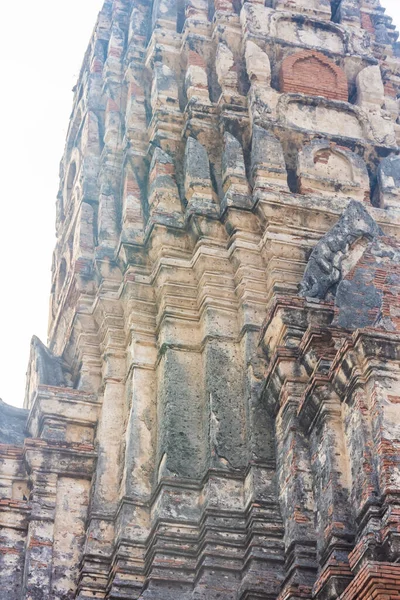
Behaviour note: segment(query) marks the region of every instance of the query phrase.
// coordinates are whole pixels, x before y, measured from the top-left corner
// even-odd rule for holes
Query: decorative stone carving
[[[122,70],[121,63],[121,59],[125,46],[125,33],[120,27],[118,22],[114,21],[112,24],[111,34],[108,45],[108,55],[104,65],[105,70],[104,75],[109,78],[118,77]]]
[[[358,0],[341,0],[341,2],[335,3],[334,2],[333,7],[337,10],[333,10],[333,17],[335,21],[345,24],[345,25],[356,26],[356,27],[360,25],[360,8]]]
[[[279,95],[277,91],[271,87],[271,66],[268,54],[262,50],[257,44],[250,40],[246,42],[245,51],[246,68],[251,86],[248,96],[248,100],[251,108],[250,113],[251,120],[253,124],[261,124],[270,119],[276,106],[277,100]]]
[[[152,24],[153,28],[157,28],[169,30],[176,30],[177,16],[177,3],[171,0],[156,0],[153,5]]]
[[[144,87],[138,83],[137,77],[129,84],[126,117],[126,124],[125,122],[128,137],[132,139],[143,138],[145,139],[147,133],[146,128],[147,124],[145,102],[145,94]]]
[[[356,106],[339,104],[324,98],[312,97],[292,97],[282,96],[279,101],[277,108],[278,116],[285,122],[302,130],[318,132],[318,133],[338,137],[358,139],[363,138],[369,139],[373,137],[367,117]]]
[[[117,212],[117,200],[115,195],[111,193],[103,193],[100,195],[98,219],[98,234],[99,246],[97,249],[97,255],[113,257],[117,243],[119,231]]]
[[[99,120],[96,114],[92,111],[87,113],[84,123],[82,133],[81,150],[84,155],[85,153],[86,160],[90,157],[99,157],[101,152],[101,143],[99,125]]]
[[[394,126],[393,122],[390,118],[390,111],[382,110],[385,103],[385,89],[382,79],[380,67],[376,64],[365,68],[358,74],[356,79],[357,95],[357,103],[363,110],[367,116],[372,132],[374,138],[381,143],[392,146],[396,145]]]
[[[359,239],[371,240],[382,232],[379,227],[361,203],[352,200],[339,220],[333,227],[320,241],[313,250],[309,259],[299,291],[302,296],[321,299],[327,298],[328,294],[335,295],[337,287],[343,276],[343,269],[346,265],[346,270],[350,270],[349,259],[355,264],[365,250],[365,245],[358,246],[353,257],[349,257],[349,253]]]
[[[291,16],[284,13],[277,13],[273,19],[273,24],[271,27],[271,33],[279,39],[291,42],[299,36],[299,26],[301,29],[301,34],[300,45],[335,53],[343,53],[345,46],[345,37],[342,30],[333,23],[326,23],[311,19],[304,21],[301,17]]]
[[[144,225],[144,218],[142,202],[142,194],[137,177],[131,165],[128,164],[126,169],[123,194],[122,235],[122,239],[129,243],[137,243],[143,241]]]

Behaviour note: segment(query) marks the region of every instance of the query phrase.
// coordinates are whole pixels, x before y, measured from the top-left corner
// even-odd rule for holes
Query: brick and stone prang
[[[0,404],[0,600],[400,600],[400,48],[392,21],[377,0],[105,0],[79,74],[61,169],[47,345],[32,339],[24,410]]]

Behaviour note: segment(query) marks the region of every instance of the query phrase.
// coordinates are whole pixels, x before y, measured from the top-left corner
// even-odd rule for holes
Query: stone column
[[[57,485],[57,474],[43,472],[35,469],[30,478],[32,487],[31,496],[31,503],[32,507],[27,536],[24,572],[24,579],[22,596],[23,600],[31,600],[38,597],[42,600],[52,600],[52,590],[51,585],[53,565],[54,525],[55,516]]]

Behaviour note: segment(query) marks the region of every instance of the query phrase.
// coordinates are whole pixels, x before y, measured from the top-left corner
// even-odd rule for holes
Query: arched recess
[[[280,73],[280,91],[285,92],[300,93],[313,96],[321,96],[333,100],[348,101],[348,85],[347,78],[343,70],[331,60],[321,53],[313,50],[305,50],[288,56],[282,63]]]
[[[361,201],[369,200],[370,193],[370,185],[368,173],[365,163],[361,157],[347,149],[334,143],[323,140],[314,140],[309,144],[303,147],[299,153],[297,164],[297,174],[300,193],[308,194],[313,193],[322,196],[352,197]]]

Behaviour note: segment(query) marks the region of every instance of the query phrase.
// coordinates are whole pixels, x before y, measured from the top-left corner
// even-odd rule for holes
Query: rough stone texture
[[[17,445],[22,444],[25,438],[25,429],[28,417],[28,411],[9,406],[0,399],[0,444],[6,444]]]
[[[0,405],[0,562],[1,600],[399,600],[400,544],[400,263],[399,142],[400,53],[392,23],[376,0],[289,0],[245,1],[106,0],[101,11],[79,76],[60,174],[48,346],[33,338],[24,411]]]
[[[369,200],[370,192],[370,184],[366,163],[356,154],[347,149],[325,140],[314,140],[299,152],[297,160],[297,175],[300,192],[304,194],[316,194],[320,197],[325,196],[330,198],[339,196],[362,200]]]
[[[400,156],[395,155],[391,155],[382,160],[379,166],[378,174],[379,206],[397,209],[400,205]]]
[[[329,293],[335,295],[337,286],[343,278],[344,267],[349,270],[349,263],[357,261],[360,256],[360,251],[364,253],[365,247],[361,244],[356,243],[364,239],[371,240],[380,233],[379,227],[363,206],[359,202],[351,201],[339,220],[325,236],[320,240],[311,253],[300,288],[302,296],[326,299]]]

